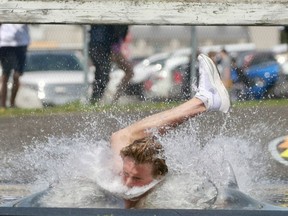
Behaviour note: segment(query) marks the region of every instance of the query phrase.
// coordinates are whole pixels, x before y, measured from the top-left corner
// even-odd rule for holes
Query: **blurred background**
[[[233,26],[196,26],[198,45],[203,46],[238,44],[250,43],[255,44],[255,48],[260,49],[270,49],[276,46],[287,42],[287,28],[281,26],[277,27]],[[127,41],[129,44],[129,49],[127,51],[131,58],[143,58],[159,52],[170,51],[174,51],[181,48],[191,47],[191,26],[151,26],[131,25],[129,28],[129,34]],[[32,40],[31,48],[76,48],[81,49],[83,46],[84,37],[83,32],[83,26],[77,25],[30,25],[30,32]]]
[[[183,100],[191,97],[195,89],[197,73],[197,62],[195,58],[199,52],[209,55],[215,62],[233,101],[242,100],[256,100],[270,98],[288,98],[288,26],[263,27],[247,26],[151,26],[131,25],[121,49],[126,58],[132,63],[134,75],[126,91],[120,98],[118,103],[125,103],[133,101],[158,101]],[[22,108],[38,108],[65,104],[79,100],[84,103],[88,102],[91,95],[91,87],[93,82],[95,69],[92,65],[87,52],[87,45],[89,41],[89,26],[73,25],[48,25],[29,25],[31,40],[27,56],[25,72],[20,81],[21,85],[16,100],[16,106]],[[107,101],[115,95],[118,86],[125,73],[113,63],[109,82],[106,88],[103,101]],[[229,73],[225,75],[224,60],[229,57]],[[225,51],[228,56],[224,57],[220,51]]]

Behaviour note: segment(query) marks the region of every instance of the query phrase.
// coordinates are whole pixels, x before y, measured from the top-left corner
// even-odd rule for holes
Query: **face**
[[[123,160],[123,181],[126,186],[131,188],[132,187],[136,186],[140,187],[146,185],[147,185],[153,181],[152,172],[152,165],[147,163],[143,164],[135,164],[134,160],[128,157],[125,157]]]

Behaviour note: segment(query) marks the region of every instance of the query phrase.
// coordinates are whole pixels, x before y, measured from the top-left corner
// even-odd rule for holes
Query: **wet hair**
[[[134,141],[133,143],[125,147],[121,150],[120,154],[122,158],[128,157],[134,160],[136,164],[142,164],[147,163],[152,165],[152,174],[153,178],[157,178],[159,176],[165,176],[168,172],[168,168],[165,161],[164,150],[162,145],[158,142],[156,140],[154,137],[148,137],[146,138]]]

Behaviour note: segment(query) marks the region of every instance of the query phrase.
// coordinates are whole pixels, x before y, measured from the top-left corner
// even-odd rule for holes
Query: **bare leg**
[[[2,79],[0,80],[2,80],[1,91],[1,107],[6,108],[7,91],[7,85],[9,77],[5,75],[2,75]]]
[[[19,87],[19,78],[21,75],[17,72],[15,72],[13,76],[13,83],[11,97],[10,101],[10,105],[11,107],[15,107],[15,100]]]
[[[118,100],[127,87],[128,84],[130,80],[133,76],[133,68],[130,62],[125,58],[121,52],[112,52],[112,61],[114,61],[118,66],[121,69],[125,72],[125,75],[117,89],[116,93],[113,99],[114,102]]]

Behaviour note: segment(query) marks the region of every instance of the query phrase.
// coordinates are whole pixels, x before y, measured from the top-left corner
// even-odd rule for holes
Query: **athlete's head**
[[[123,160],[123,180],[125,184],[129,187],[138,186],[142,186],[146,185],[150,183],[155,179],[159,179],[167,174],[168,168],[165,162],[164,155],[164,151],[162,145],[158,142],[152,137],[148,137],[134,142],[128,146],[122,149],[120,153]]]

